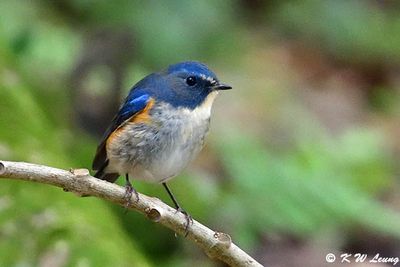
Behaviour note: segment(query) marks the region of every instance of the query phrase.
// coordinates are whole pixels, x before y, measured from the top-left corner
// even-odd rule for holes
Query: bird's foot
[[[185,229],[185,236],[186,238],[188,234],[190,232],[188,231],[191,224],[193,224],[193,219],[191,215],[181,208],[179,207],[177,210],[177,212],[180,212],[185,215],[186,220]]]
[[[130,182],[127,182],[125,186],[125,193],[124,198],[126,201],[125,207],[127,212],[127,210],[132,203],[131,201],[132,197],[133,192],[134,193],[136,198],[136,202],[140,201],[139,200],[139,195],[137,191],[135,189]]]

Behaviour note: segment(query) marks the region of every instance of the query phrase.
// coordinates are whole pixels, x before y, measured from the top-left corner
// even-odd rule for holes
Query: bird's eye
[[[186,83],[190,86],[194,86],[197,82],[196,77],[192,76],[188,76],[190,77],[186,78]]]

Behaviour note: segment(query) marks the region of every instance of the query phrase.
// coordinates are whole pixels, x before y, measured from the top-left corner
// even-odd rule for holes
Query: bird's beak
[[[220,83],[218,83],[214,85],[213,88],[215,90],[227,90],[232,89],[232,87],[228,85]]]

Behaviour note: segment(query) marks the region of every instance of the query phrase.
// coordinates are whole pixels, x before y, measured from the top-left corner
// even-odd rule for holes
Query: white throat
[[[207,119],[209,118],[211,114],[211,110],[213,103],[215,99],[218,94],[218,91],[212,91],[206,98],[203,103],[191,111],[188,110],[191,114],[201,120],[202,119]]]

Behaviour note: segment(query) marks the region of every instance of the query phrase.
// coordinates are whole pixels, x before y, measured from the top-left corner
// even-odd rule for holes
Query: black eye
[[[190,77],[186,78],[186,83],[190,86],[194,86],[197,82],[196,77],[192,76],[188,76]]]

